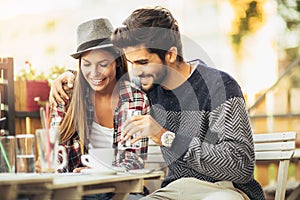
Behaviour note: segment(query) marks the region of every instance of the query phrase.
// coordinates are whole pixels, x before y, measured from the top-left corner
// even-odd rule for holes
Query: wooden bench
[[[278,161],[279,163],[275,195],[275,200],[281,200],[285,199],[286,188],[288,176],[288,171],[291,159],[292,159],[295,149],[296,132],[273,132],[271,133],[262,133],[253,135],[256,160],[256,162],[271,162]]]
[[[285,199],[290,200],[298,200],[300,197],[300,184],[299,180],[296,180],[292,181],[293,185],[291,187],[291,191],[287,198]],[[292,162],[294,162],[296,166],[295,165],[296,171],[296,174],[297,172],[297,170],[300,170],[300,149],[298,148],[296,148],[295,153],[294,153]],[[296,177],[297,179],[297,174],[294,175],[296,176],[295,179]]]

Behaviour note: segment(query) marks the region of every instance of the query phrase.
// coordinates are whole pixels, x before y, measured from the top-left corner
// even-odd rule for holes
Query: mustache
[[[152,77],[152,75],[150,74],[144,74],[144,73],[137,76],[140,78],[145,78]]]

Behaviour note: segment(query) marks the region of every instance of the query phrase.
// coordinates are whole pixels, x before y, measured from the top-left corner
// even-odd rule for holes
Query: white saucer
[[[129,170],[128,173],[135,174],[146,174],[151,173],[156,170],[154,169],[149,169],[151,168],[147,169],[139,169]]]
[[[86,174],[94,174],[109,175],[115,175],[117,172],[116,171],[107,169],[108,170],[98,169],[89,168],[81,170],[81,173]]]

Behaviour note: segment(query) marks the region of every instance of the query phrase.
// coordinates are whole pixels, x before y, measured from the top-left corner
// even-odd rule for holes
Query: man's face
[[[163,63],[157,54],[151,53],[148,52],[147,49],[142,46],[135,46],[133,47],[128,47],[124,49],[124,52],[127,60],[129,64],[129,67],[132,67],[133,73],[134,76],[138,76],[140,78],[141,84],[143,90],[147,91],[152,88],[154,84],[161,84],[165,79],[167,75],[167,68]]]

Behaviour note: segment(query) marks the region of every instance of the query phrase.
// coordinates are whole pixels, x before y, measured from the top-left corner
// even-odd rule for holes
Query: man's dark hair
[[[173,16],[170,11],[164,8],[160,7],[156,7],[154,8],[143,8],[135,10],[123,23],[124,27],[120,27],[116,29],[112,36],[112,43],[116,46],[120,48],[126,48],[126,47],[143,45],[147,48],[150,53],[156,53],[164,63],[167,51],[172,47],[176,47],[178,56],[177,57],[177,61],[179,62],[183,61],[182,54],[182,45],[180,33],[177,21]]]

